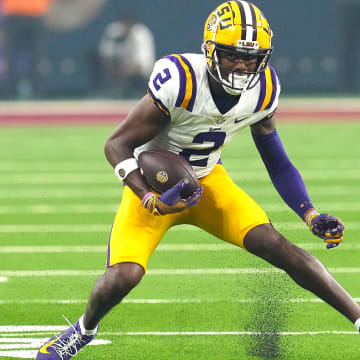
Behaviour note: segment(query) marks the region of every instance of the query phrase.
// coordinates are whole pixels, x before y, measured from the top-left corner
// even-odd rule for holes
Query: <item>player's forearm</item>
[[[117,176],[119,176],[119,171],[121,174],[121,169],[117,168],[117,164],[118,165],[125,161],[129,159],[135,164],[133,149],[128,146],[124,146],[117,138],[109,138],[106,143],[104,151],[107,159],[114,168]],[[126,176],[123,180],[125,184],[129,186],[141,200],[145,194],[151,191],[150,188],[145,181],[139,170],[135,168],[134,164],[133,166],[127,170],[131,170]],[[126,169],[126,165],[124,168]]]
[[[142,199],[148,193],[152,191],[145,181],[143,176],[141,175],[139,170],[136,170],[129,174],[125,180],[124,181],[139,198]]]
[[[118,138],[111,136],[106,142],[104,150],[105,155],[109,163],[115,168],[116,165],[120,162],[129,158],[133,158],[134,157],[133,153],[133,149],[128,146],[124,145]]]
[[[291,162],[288,157],[282,145],[280,138],[275,129],[273,133],[266,135],[253,135],[254,140],[260,154],[267,169],[271,179],[275,187],[282,198],[292,210],[298,214],[303,220],[306,212],[313,207],[304,182],[299,172]]]

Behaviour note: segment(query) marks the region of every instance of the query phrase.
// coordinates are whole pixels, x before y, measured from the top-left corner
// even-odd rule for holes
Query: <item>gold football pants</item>
[[[146,272],[148,259],[160,242],[166,231],[173,226],[181,224],[192,224],[225,241],[244,248],[243,240],[250,229],[262,224],[269,223],[269,219],[261,207],[233,182],[222,165],[217,164],[210,174],[200,180],[203,190],[202,196],[198,204],[182,212],[163,216],[154,216],[142,207],[141,201],[128,186],[124,187],[121,203],[114,221],[109,241],[108,252],[108,266],[124,262],[133,262],[142,266]]]

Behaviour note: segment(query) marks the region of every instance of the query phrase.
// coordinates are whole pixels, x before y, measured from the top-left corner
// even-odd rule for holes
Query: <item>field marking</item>
[[[123,332],[99,332],[97,336],[213,336],[236,335],[276,335],[291,336],[314,335],[359,335],[358,331],[347,331],[330,330],[326,331],[318,331],[278,332],[274,333],[270,332],[235,331],[174,331],[167,332],[151,331],[141,332],[142,331],[133,332],[135,331]],[[45,334],[47,333],[52,334],[55,332],[67,330],[67,326],[35,326],[22,325],[18,326],[0,326],[0,336],[7,336],[18,333],[25,333],[33,332]],[[107,344],[111,341],[102,340],[99,344]],[[30,340],[25,338],[23,342]],[[17,341],[22,339],[14,339]],[[43,339],[41,340],[45,341],[48,339]],[[39,346],[41,346],[40,342]]]
[[[97,336],[275,336],[273,335],[285,336],[324,335],[354,335],[359,336],[359,334],[356,330],[354,331],[324,330],[326,331],[314,331],[284,332],[263,332],[241,331],[190,331],[184,332],[180,331],[162,332],[154,331],[140,332],[142,331],[134,332],[99,332]],[[53,336],[53,332],[49,331],[40,332],[25,334],[23,335],[40,335],[42,336],[48,334]],[[12,337],[12,333],[2,333],[0,328],[0,336],[6,336],[9,341]],[[66,327],[53,327],[55,331],[62,331],[66,330]],[[92,345],[103,345],[111,342],[104,342],[101,340],[97,340],[101,343],[92,343]],[[39,348],[43,342],[47,340],[45,337],[39,345]],[[26,340],[26,337],[22,338]]]
[[[17,336],[21,335],[21,338],[11,337],[7,334],[0,334],[3,338],[0,337],[0,357],[12,358],[35,359],[37,352],[41,345],[45,343],[48,339],[48,337],[44,338],[40,338],[38,337],[34,338],[26,337],[27,335],[19,332]],[[103,340],[95,339],[88,345],[95,346],[111,344],[111,341],[107,340]],[[41,334],[39,333],[35,335],[41,336],[47,334]]]
[[[119,206],[119,202],[109,204],[86,204],[64,205],[35,204],[31,205],[16,205],[0,206],[0,214],[58,214],[87,214],[110,213],[115,213]],[[360,211],[360,203],[355,202],[329,203],[323,203],[319,202],[318,208],[330,208],[334,211],[339,211],[356,212]],[[289,210],[286,204],[282,203],[277,204],[271,203],[262,203],[261,206],[268,212],[288,212]]]
[[[118,187],[103,189],[97,189],[95,193],[93,190],[85,189],[52,189],[54,188],[46,189],[43,188],[39,189],[33,189],[23,190],[17,189],[0,190],[0,198],[3,199],[66,199],[80,199],[84,198],[88,199],[99,199],[110,198],[114,200],[118,197],[120,203],[120,197],[122,193],[122,186],[116,186]],[[349,190],[348,194],[353,194],[353,192]]]
[[[105,160],[101,158],[96,158],[92,159],[70,160],[63,160],[55,159],[51,161],[42,160],[30,161],[19,160],[1,161],[0,168],[1,173],[21,173],[25,171],[46,173],[83,172],[81,171],[92,172],[105,172],[111,169]],[[264,165],[259,156],[255,155],[250,157],[232,156],[227,155],[224,159],[226,163],[226,167],[228,171],[247,169],[246,170],[264,170]],[[324,163],[332,161],[334,157],[331,155],[318,157],[314,159],[313,155],[304,155],[300,156],[293,154],[292,159],[299,169],[306,166],[308,170],[312,169],[317,170],[325,165]],[[360,168],[360,162],[359,158],[355,156],[351,157],[345,157],[337,165],[337,169],[351,170],[349,169]],[[241,164],[241,169],[239,169],[239,161]]]
[[[0,225],[0,233],[94,233],[98,232],[103,233],[103,232],[108,233],[110,232],[111,224],[84,224],[68,225],[52,224],[30,225],[26,224],[8,225]]]
[[[25,183],[28,184],[100,184],[107,184],[116,183],[116,178],[110,174],[94,173],[91,172],[85,173],[86,172],[73,174],[75,173],[63,174],[65,173],[57,174],[51,174],[27,173],[26,177],[22,174],[15,175],[1,174],[0,179],[0,184],[4,184],[21,185]]]
[[[200,269],[158,269],[148,270],[147,275],[150,276],[168,276],[211,275],[248,275],[271,274],[285,274],[285,271],[275,268],[204,268]],[[89,276],[98,276],[103,274],[106,270],[0,270],[0,276],[13,277],[48,277],[57,276],[55,277],[80,276],[86,277]],[[329,268],[329,271],[334,274],[360,274],[360,267],[336,267],[334,268]]]
[[[101,183],[103,184],[116,183],[116,178],[109,173],[90,172],[72,173],[49,173],[41,174],[34,172],[30,172],[26,174],[26,178],[24,178],[23,174],[1,174],[0,179],[0,184],[46,184],[97,184]],[[333,170],[329,169],[325,170],[318,170],[314,169],[310,170],[302,169],[301,174],[305,181],[328,180],[332,178],[339,180],[360,180],[360,169],[342,169],[339,175],[339,170]],[[266,182],[270,181],[264,169],[254,170],[245,170],[247,171],[242,170],[229,170],[230,175],[234,181],[249,181]]]
[[[163,276],[164,275],[213,275],[258,274],[283,273],[283,271],[275,268],[264,268],[260,269],[254,268],[223,268],[219,269],[156,269],[147,271],[147,275]],[[106,270],[12,270],[0,270],[0,276],[15,277],[50,277],[54,276],[58,277],[77,276],[98,276],[103,274]]]
[[[102,336],[221,336],[228,335],[237,336],[246,335],[267,336],[271,335],[292,336],[315,335],[355,335],[359,336],[359,333],[356,331],[314,331],[292,332],[262,332],[240,331],[233,331],[213,332],[207,331],[209,332],[193,331],[182,332],[177,332],[100,332],[99,335]]]
[[[61,246],[55,245],[53,246],[0,246],[0,254],[39,254],[62,253],[103,253],[107,251],[107,245],[83,245],[75,246],[71,245],[67,246]],[[155,251],[160,252],[176,252],[183,251],[187,252],[208,251],[239,251],[239,247],[220,241],[220,244],[160,244]],[[312,243],[295,243],[295,245],[307,250],[324,250],[325,248],[322,242]],[[348,251],[351,250],[355,251],[360,250],[360,244],[350,243],[342,243],[335,251],[344,250]]]
[[[247,304],[261,302],[267,302],[257,299],[231,299],[227,300],[221,299],[204,299],[192,298],[190,299],[124,299],[121,304],[150,305],[177,304],[209,304],[221,302],[230,303],[235,303]],[[68,305],[87,304],[88,300],[86,299],[36,299],[14,300],[0,300],[0,305],[8,305],[17,304],[22,305],[33,304]],[[278,300],[278,302],[298,304],[310,303],[313,304],[321,304],[325,302],[319,298],[290,298],[292,299]],[[354,298],[355,302],[360,302],[360,298]]]
[[[110,213],[115,213],[119,206],[119,202],[111,204],[87,204],[65,205],[53,205],[43,204],[15,206],[0,206],[0,214],[53,214],[87,214]],[[359,208],[360,210],[360,203]]]
[[[9,278],[8,280],[8,277],[0,277],[0,283],[7,282],[8,282]]]
[[[23,189],[27,185],[22,183],[22,189],[14,189],[0,190],[0,199],[58,199],[83,199],[81,198],[95,199],[103,198],[115,199],[122,194],[122,187],[119,185],[104,189],[99,189],[95,192],[84,187],[77,189],[56,189],[52,188],[46,189],[42,188],[38,189],[34,188],[28,189]],[[318,196],[325,195],[333,197],[336,196],[360,194],[360,186],[346,184],[343,186],[324,185],[320,186],[312,185],[308,185],[308,190]],[[247,192],[256,196],[277,197],[279,196],[271,184],[268,186],[245,186]]]
[[[309,170],[307,169],[301,169],[301,174],[305,181],[327,180],[331,179],[346,180],[360,180],[360,169],[342,169],[339,175],[339,170],[334,170],[328,169],[324,170],[314,169]],[[254,170],[246,170],[242,169],[240,170],[229,170],[229,174],[234,181],[270,181],[269,177],[264,169]]]
[[[38,225],[22,224],[5,224],[0,226],[0,233],[110,233],[111,224],[74,224],[70,225],[62,224],[42,224]],[[284,230],[310,231],[303,222],[299,221],[297,222],[274,222],[275,229]],[[178,225],[170,229],[170,231],[203,231],[201,229],[191,225]],[[345,227],[348,230],[356,230],[360,229],[360,222],[346,222]]]

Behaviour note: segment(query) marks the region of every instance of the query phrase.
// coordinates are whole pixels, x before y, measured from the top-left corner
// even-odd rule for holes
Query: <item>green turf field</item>
[[[198,360],[262,359],[317,360],[359,359],[360,337],[351,323],[311,294],[295,286],[285,275],[245,252],[220,241],[195,228],[179,226],[168,233],[150,261],[148,274],[122,305],[116,308],[103,320],[97,342],[80,353],[76,359],[117,360]],[[103,156],[103,145],[113,127],[60,127],[0,128],[0,359],[33,358],[40,343],[66,325],[62,313],[73,322],[82,314],[90,291],[97,275],[103,272],[106,260],[106,247],[112,220],[121,197],[121,185]],[[312,236],[300,219],[286,207],[273,188],[250,137],[246,129],[223,154],[223,162],[236,181],[266,209],[275,226],[292,241],[301,245],[319,258],[354,297],[360,300],[359,264],[360,200],[360,123],[328,124],[322,123],[282,124],[278,128],[289,155],[304,177],[313,201],[321,211],[329,211],[343,219],[346,227],[345,241],[338,249],[327,251],[319,238]]]

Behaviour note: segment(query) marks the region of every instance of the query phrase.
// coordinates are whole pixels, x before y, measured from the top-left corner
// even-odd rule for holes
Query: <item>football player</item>
[[[275,123],[275,114],[278,104],[280,85],[276,72],[268,63],[272,50],[272,32],[266,18],[256,6],[245,1],[227,1],[216,8],[206,20],[204,33],[203,54],[172,54],[157,61],[149,81],[148,91],[106,142],[105,153],[116,174],[125,184],[122,200],[112,228],[108,249],[108,268],[95,284],[84,315],[64,332],[46,342],[37,355],[38,360],[69,359],[94,338],[100,320],[139,283],[146,271],[148,259],[159,243],[166,231],[174,225],[185,223],[195,225],[219,238],[242,248],[283,270],[300,286],[312,292],[341,313],[360,329],[360,307],[315,257],[290,242],[273,227],[264,211],[256,202],[231,180],[220,160],[221,148],[229,143],[240,130],[250,126],[252,136],[273,183],[283,200],[301,218],[314,234],[322,239],[328,249],[337,247],[343,239],[344,226],[341,220],[327,213],[319,213],[312,204],[301,176],[289,159],[282,145]],[[166,149],[182,156],[189,161],[199,178],[200,186],[189,198],[182,199],[178,193],[185,184],[183,180],[160,196],[151,190],[139,171],[137,157],[142,151],[154,148]]]

